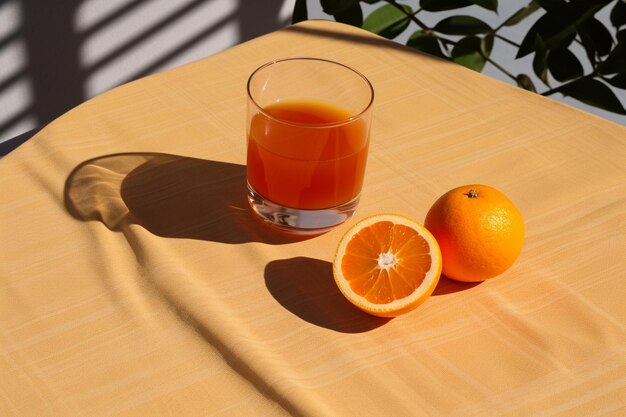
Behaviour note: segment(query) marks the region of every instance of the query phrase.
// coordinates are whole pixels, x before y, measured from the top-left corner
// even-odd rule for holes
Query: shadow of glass
[[[303,320],[318,326],[344,333],[358,333],[372,330],[387,323],[390,319],[380,318],[368,315],[357,308],[344,298],[334,282],[331,262],[305,257],[296,257],[288,259],[277,260],[270,262],[266,265],[264,277],[266,286],[271,294],[283,307]]]
[[[482,282],[462,282],[451,279],[443,275],[441,275],[440,279],[432,295],[437,296],[449,294],[468,290],[475,287]]]
[[[111,230],[119,231],[129,224],[138,224],[154,234],[162,237],[198,239],[233,244],[249,242],[260,242],[274,244],[292,243],[304,238],[274,230],[258,219],[249,206],[246,195],[246,169],[244,165],[164,154],[150,153],[129,153],[108,155],[83,162],[75,168],[66,181],[65,192],[65,204],[68,211],[75,217],[82,220],[100,220]]]

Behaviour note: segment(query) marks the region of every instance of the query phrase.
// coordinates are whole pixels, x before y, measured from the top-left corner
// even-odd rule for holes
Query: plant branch
[[[493,30],[494,32],[494,33],[501,29],[503,27],[518,13],[516,12],[503,21],[500,25]],[[531,7],[533,1],[530,1],[526,7]]]
[[[387,3],[393,6],[404,13],[408,18],[418,25],[421,29],[426,31],[431,30],[428,26],[427,26],[413,14],[411,13],[407,13],[407,11],[399,4],[394,0],[383,0]],[[419,12],[421,9],[417,11]]]
[[[503,67],[494,61],[489,57],[483,55],[486,61],[493,65],[495,67],[500,71],[510,78],[514,81],[517,82],[517,77],[515,76]]]
[[[517,82],[517,78],[511,73],[503,67],[489,57],[483,54],[482,51],[476,51],[487,61],[508,77],[512,79],[513,81]],[[448,45],[456,46],[458,42],[437,36],[438,39],[445,44]]]
[[[494,32],[494,36],[499,39],[509,44],[518,48],[520,47],[520,45],[509,39],[505,37]]]
[[[583,79],[591,79],[595,77],[597,73],[593,72],[592,73],[582,76],[574,80],[569,81],[566,83],[559,85],[558,87],[552,88],[540,94],[543,96],[547,96],[560,92],[559,90],[563,87],[564,87],[579,81]]]

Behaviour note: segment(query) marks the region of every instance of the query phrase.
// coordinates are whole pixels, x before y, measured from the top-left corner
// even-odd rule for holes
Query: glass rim
[[[254,105],[264,116],[277,122],[298,127],[317,128],[326,128],[344,125],[361,118],[372,107],[375,93],[372,85],[368,78],[358,71],[344,64],[329,59],[310,57],[294,57],[290,58],[278,59],[266,63],[260,66],[251,73],[247,82],[247,94],[248,98]],[[370,91],[370,99],[364,109],[351,117],[334,122],[326,123],[303,123],[293,122],[276,117],[266,112],[256,101],[252,96],[251,91],[251,81],[256,74],[266,68],[276,64],[284,63],[291,61],[316,61],[340,66],[348,70],[363,80]]]

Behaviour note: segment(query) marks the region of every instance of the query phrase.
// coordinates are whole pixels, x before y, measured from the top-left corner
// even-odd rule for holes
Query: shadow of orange
[[[454,280],[442,275],[432,295],[437,296],[449,294],[468,290],[482,283],[480,282],[462,282]]]
[[[363,312],[346,300],[337,287],[333,278],[332,264],[326,261],[305,257],[296,257],[288,259],[277,260],[270,262],[266,265],[264,276],[266,286],[274,298],[286,309],[303,320],[318,326],[345,333],[359,333],[368,331],[386,324],[390,319],[374,317]]]

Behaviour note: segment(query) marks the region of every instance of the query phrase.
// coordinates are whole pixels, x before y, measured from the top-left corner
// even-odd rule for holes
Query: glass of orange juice
[[[281,229],[298,234],[315,234],[327,231],[348,219],[357,207],[363,183],[369,146],[369,136],[374,92],[371,84],[362,74],[340,63],[318,58],[292,58],[267,63],[253,72],[247,83],[247,171],[248,199],[253,210],[265,221]]]

